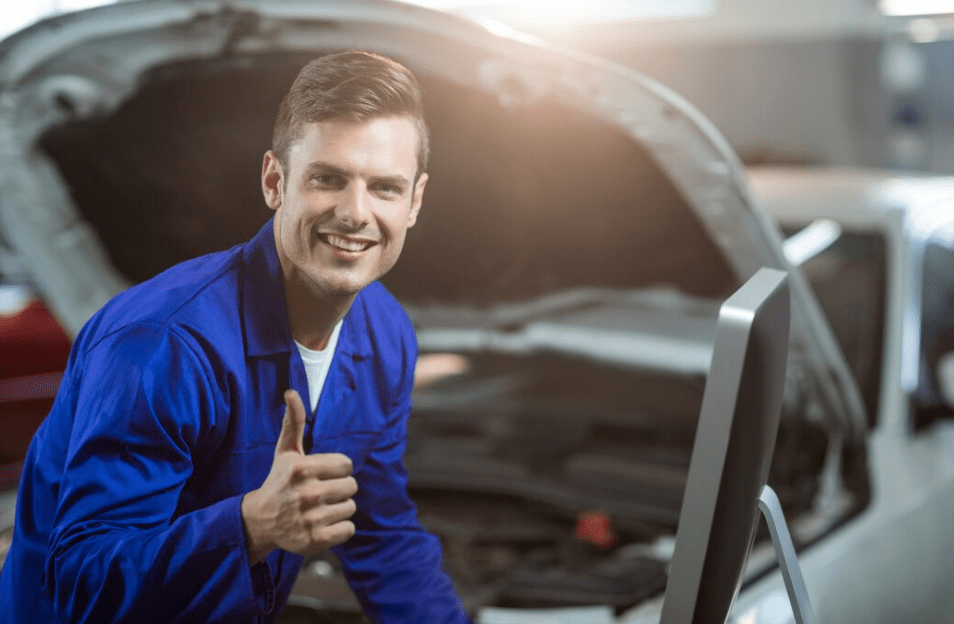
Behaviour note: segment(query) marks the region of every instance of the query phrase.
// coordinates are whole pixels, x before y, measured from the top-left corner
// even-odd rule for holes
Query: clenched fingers
[[[320,526],[316,526],[313,530],[311,535],[312,547],[308,550],[313,553],[320,553],[327,549],[345,542],[353,536],[355,532],[355,526],[350,520],[344,520],[330,525]]]
[[[349,476],[352,471],[352,462],[347,456],[339,453],[328,453],[324,454],[316,454],[304,456],[296,459],[293,470],[293,478],[300,481],[310,479],[331,480]]]
[[[303,517],[308,526],[315,528],[330,526],[344,521],[348,521],[354,514],[356,510],[356,506],[353,500],[347,498],[347,500],[337,503],[323,505],[314,507],[304,512]]]
[[[315,479],[302,484],[299,490],[299,494],[302,510],[321,505],[330,505],[350,500],[357,491],[357,483],[352,476],[342,478],[321,480]]]

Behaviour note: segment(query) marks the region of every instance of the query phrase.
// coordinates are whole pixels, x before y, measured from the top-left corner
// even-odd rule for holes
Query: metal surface
[[[786,524],[783,511],[778,497],[772,489],[766,485],[763,489],[759,499],[759,508],[766,520],[780,565],[781,571],[792,606],[796,624],[812,624],[816,622],[790,533]]]
[[[725,621],[739,588],[742,571],[754,536],[758,499],[766,483],[778,428],[787,359],[790,310],[787,274],[773,269],[762,269],[724,303],[719,316],[712,362],[701,409],[661,617],[660,624],[720,624]]]

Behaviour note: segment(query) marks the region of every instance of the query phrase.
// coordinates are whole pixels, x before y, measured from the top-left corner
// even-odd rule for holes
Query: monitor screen
[[[763,267],[723,304],[720,310],[709,373],[705,387],[661,617],[660,624],[724,624],[740,587],[742,571],[755,534],[759,496],[766,483],[778,428],[787,360],[790,317],[790,305],[787,272]]]

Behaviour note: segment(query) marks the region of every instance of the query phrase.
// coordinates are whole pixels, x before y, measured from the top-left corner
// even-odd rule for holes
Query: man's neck
[[[336,325],[346,314],[354,300],[355,296],[340,298],[322,298],[316,296],[301,284],[294,284],[285,283],[285,294],[292,337],[300,344],[309,349],[321,351],[326,347]]]

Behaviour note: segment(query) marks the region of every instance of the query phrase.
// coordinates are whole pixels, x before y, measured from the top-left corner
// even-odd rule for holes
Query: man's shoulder
[[[380,282],[373,282],[362,290],[356,298],[345,322],[356,351],[376,355],[381,359],[389,361],[403,361],[416,358],[417,346],[415,331],[409,315],[393,295]]]
[[[361,291],[355,301],[364,316],[373,321],[377,320],[384,321],[396,329],[407,330],[412,330],[412,322],[405,309],[385,286],[376,280],[370,284]]]
[[[131,287],[117,295],[99,310],[84,328],[84,333],[94,340],[127,328],[145,325],[165,326],[171,330],[181,324],[200,331],[204,326],[224,328],[228,321],[221,311],[234,311],[237,320],[241,278],[241,245],[231,249],[194,258],[173,266],[145,281]]]
[[[359,292],[358,299],[365,301],[367,305],[380,306],[387,311],[398,310],[403,312],[403,307],[389,290],[379,281],[374,281]]]

